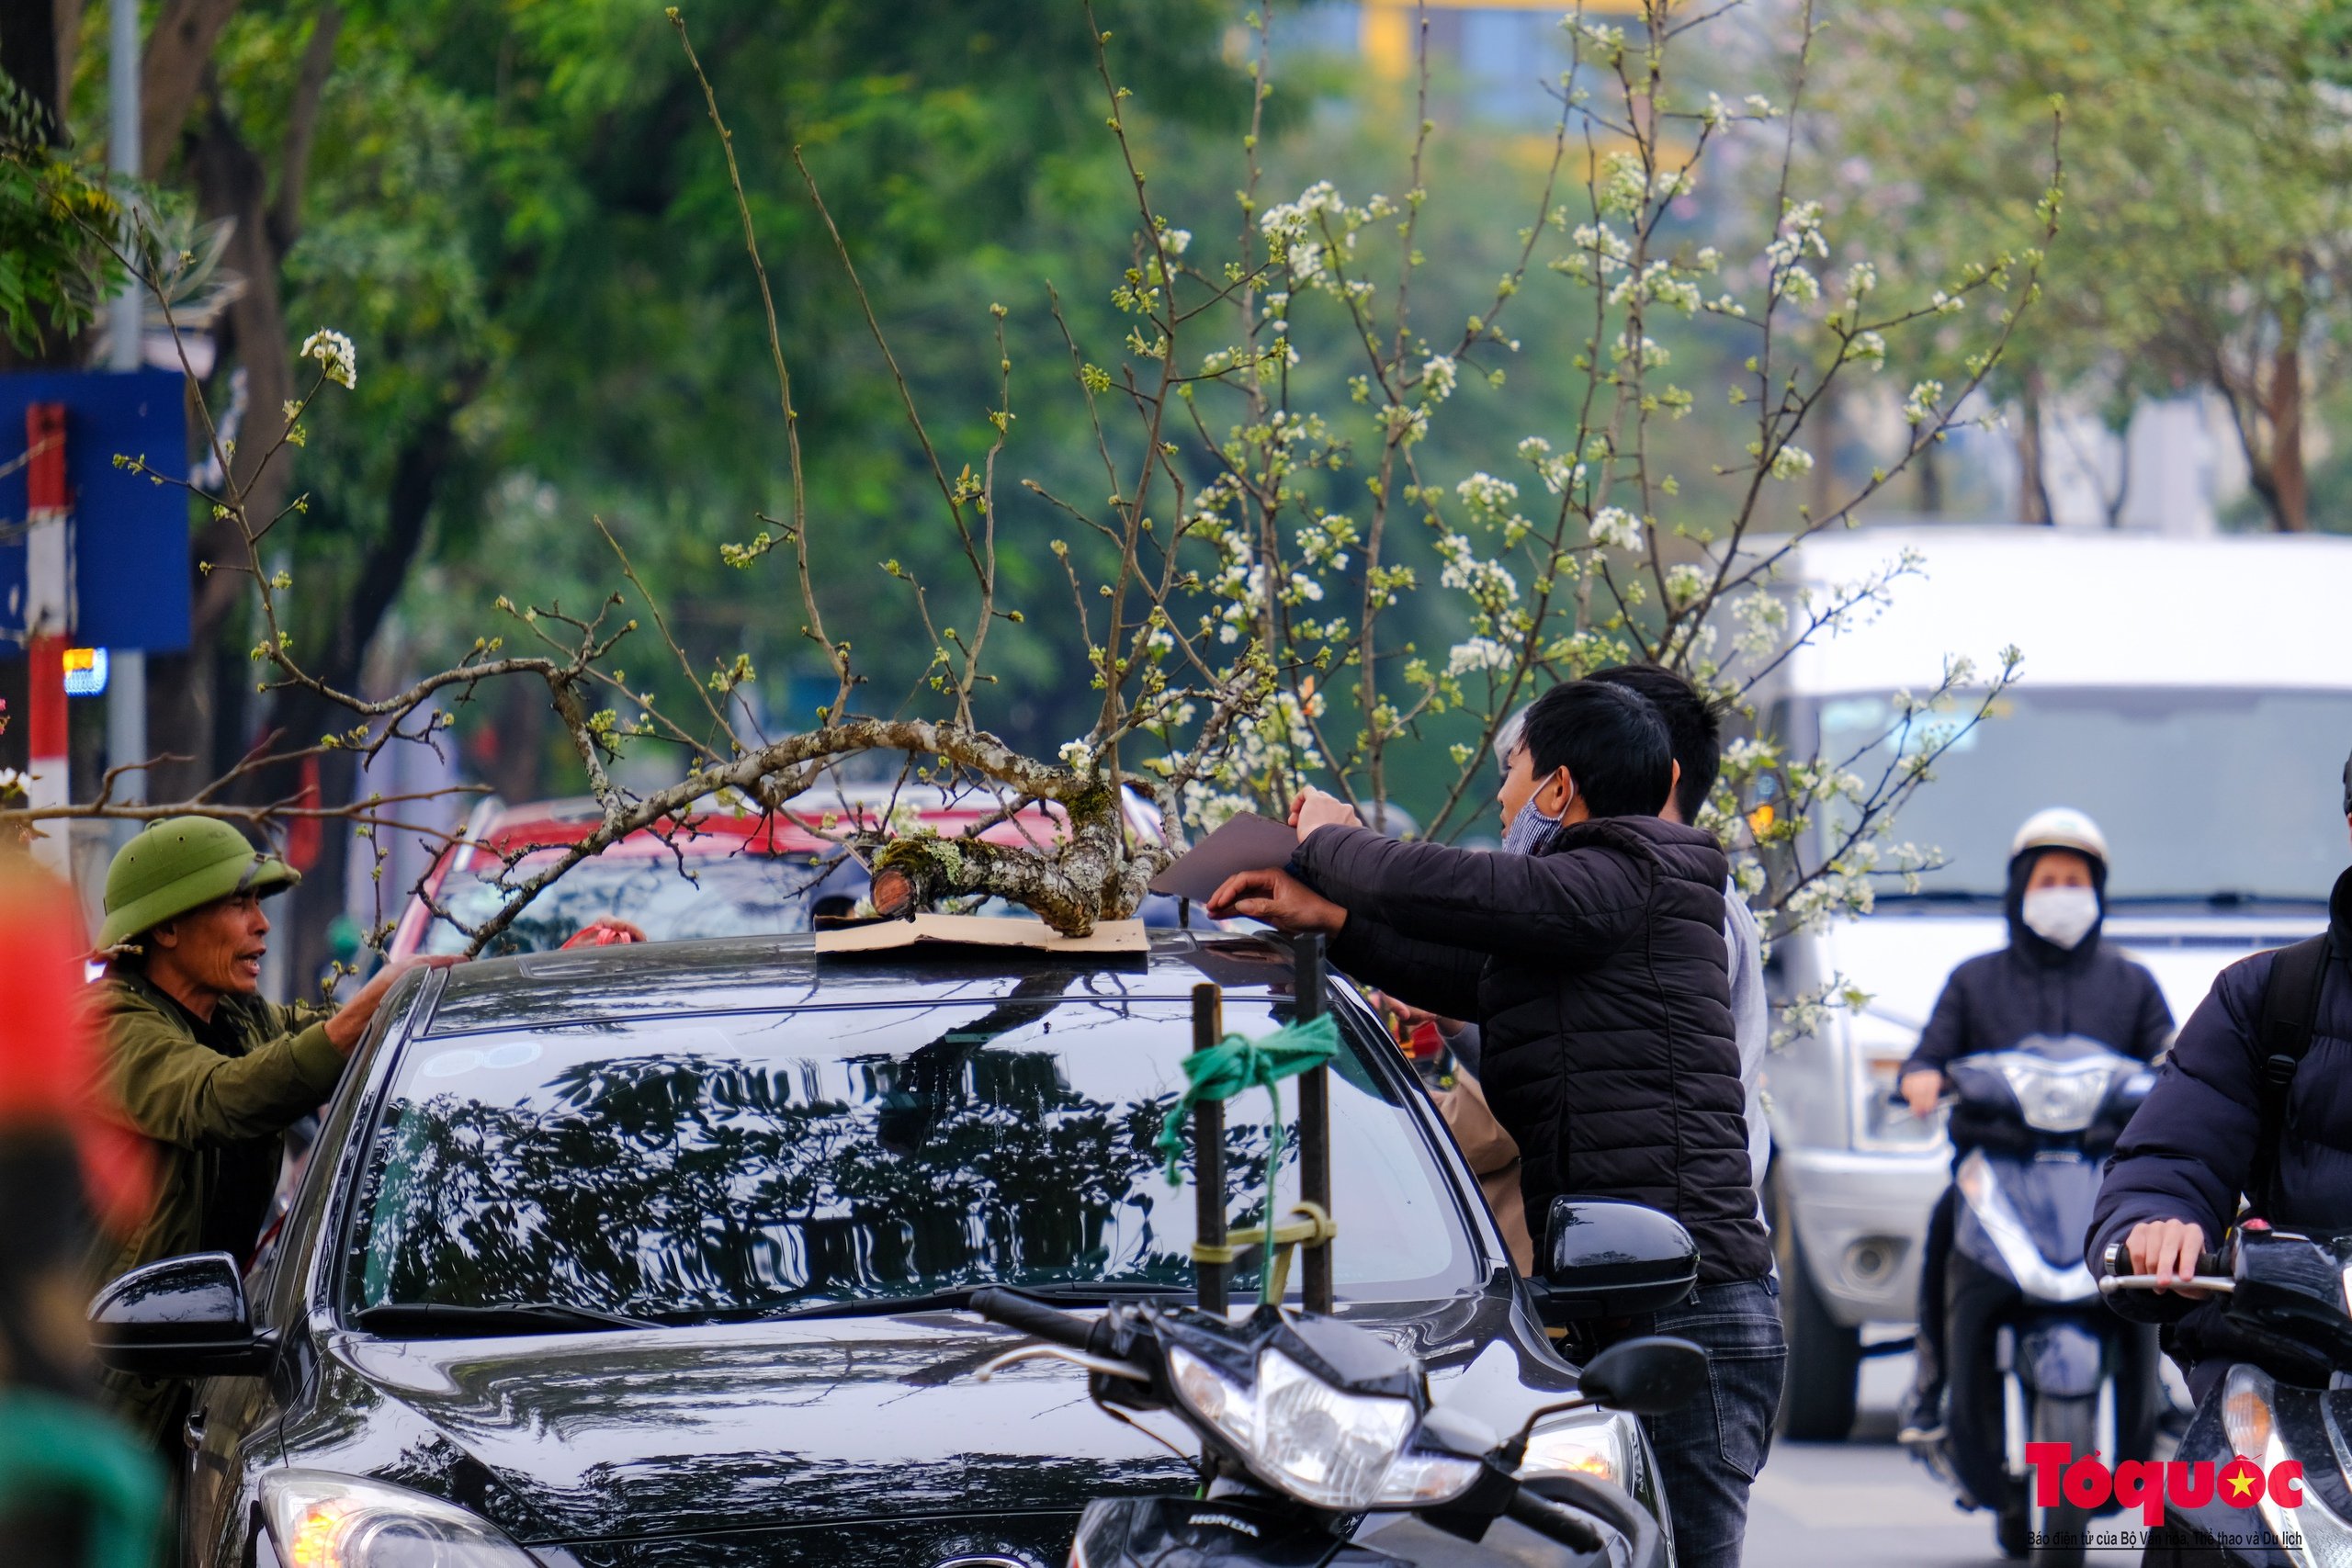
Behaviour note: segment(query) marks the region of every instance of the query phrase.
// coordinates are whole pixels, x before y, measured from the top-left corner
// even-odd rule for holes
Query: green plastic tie
[[[1170,1186],[1180,1186],[1184,1124],[1193,1105],[1201,1101],[1226,1101],[1253,1086],[1265,1089],[1272,1103],[1270,1145],[1264,1181],[1264,1238],[1261,1269],[1261,1302],[1269,1300],[1274,1274],[1276,1175],[1283,1140],[1278,1082],[1330,1062],[1339,1053],[1340,1038],[1335,1016],[1327,1012],[1307,1022],[1291,1024],[1253,1041],[1235,1032],[1182,1060],[1189,1087],[1162,1124],[1157,1142]]]

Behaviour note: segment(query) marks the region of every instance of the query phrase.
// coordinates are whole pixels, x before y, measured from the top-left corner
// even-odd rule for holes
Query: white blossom
[[[1505,511],[1518,499],[1518,486],[1480,470],[1457,484],[1456,494],[1475,511],[1492,514]]]
[[[1942,382],[1932,378],[1920,381],[1912,389],[1904,404],[1903,412],[1907,423],[1916,426],[1933,417],[1945,390]]]
[[[1424,395],[1430,403],[1442,402],[1453,393],[1457,384],[1457,369],[1455,361],[1449,355],[1438,355],[1430,356],[1421,366],[1420,385]]]
[[[1516,660],[1512,650],[1492,638],[1475,637],[1451,648],[1445,672],[1453,677],[1482,671],[1508,669]]]
[[[1792,444],[1782,446],[1773,457],[1770,469],[1772,479],[1791,479],[1810,472],[1815,465],[1815,459],[1809,452]]]
[[[1644,539],[1643,525],[1633,514],[1621,508],[1611,506],[1603,508],[1592,517],[1589,530],[1592,542],[1596,547],[1626,549],[1638,549]]]
[[[347,389],[356,388],[356,350],[350,339],[342,333],[322,328],[310,335],[301,345],[300,355],[318,361],[322,367],[325,378]]]

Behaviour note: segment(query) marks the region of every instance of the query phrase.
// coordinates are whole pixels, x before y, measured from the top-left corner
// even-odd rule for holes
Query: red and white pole
[[[60,404],[35,403],[27,412],[28,502],[26,623],[29,660],[28,797],[34,808],[69,804],[67,698],[64,684],[64,658],[74,621],[70,502],[65,467],[65,409]],[[66,823],[57,819],[41,826],[44,836],[34,843],[34,857],[61,877],[71,875]]]

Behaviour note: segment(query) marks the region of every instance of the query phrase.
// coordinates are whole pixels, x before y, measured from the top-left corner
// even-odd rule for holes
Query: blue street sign
[[[177,371],[145,369],[132,372],[62,371],[0,376],[0,636],[22,642],[26,581],[27,469],[22,463],[28,406],[58,402],[66,408],[66,474],[74,521],[75,642],[84,646],[175,652],[188,646],[190,621],[189,505],[185,490],[114,467],[117,454],[141,458],[168,480],[186,478],[187,440],[184,378]]]

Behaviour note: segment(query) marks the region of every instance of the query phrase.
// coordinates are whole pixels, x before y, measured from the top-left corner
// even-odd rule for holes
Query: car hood
[[[1024,1362],[982,1384],[974,1372],[1023,1337],[958,1313],[897,1317],[521,1337],[392,1342],[335,1333],[326,1337],[316,1398],[287,1422],[282,1455],[293,1466],[377,1475],[470,1506],[526,1544],[759,1530],[926,1516],[1077,1512],[1096,1495],[1148,1493],[1192,1484],[1191,1465],[1091,1405],[1083,1372],[1057,1361]],[[1444,1365],[1431,1378],[1459,1390],[1438,1397],[1501,1416],[1572,1381],[1509,1330],[1510,1303],[1478,1295],[1413,1310],[1371,1308],[1351,1315]],[[1145,1418],[1186,1454],[1197,1446],[1179,1422],[1163,1416]]]

